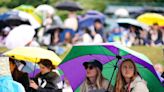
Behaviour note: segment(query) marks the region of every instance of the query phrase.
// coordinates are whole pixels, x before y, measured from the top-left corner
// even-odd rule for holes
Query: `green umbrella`
[[[31,5],[21,5],[19,6],[14,8],[14,10],[17,10],[22,11],[28,13],[34,17],[37,21],[38,22],[41,24],[42,24],[42,17],[43,17],[40,13],[36,12],[35,11],[35,7],[34,7]]]
[[[33,6],[29,5],[21,5],[15,8],[14,9],[22,11],[29,13],[30,13],[34,12],[35,8]]]
[[[122,45],[114,43],[110,43],[112,44],[108,44],[90,45],[82,45],[74,46],[59,66],[59,67],[63,72],[65,77],[69,80],[73,90],[77,90],[77,89],[81,84],[84,81],[86,72],[85,73],[85,69],[82,64],[87,61],[93,60],[95,59],[99,61],[103,64],[103,74],[107,79],[111,80],[112,85],[114,86],[115,84],[117,69],[118,66],[120,62],[120,59],[117,57],[121,57],[122,60],[128,58],[129,58],[136,62],[137,68],[142,78],[147,81],[148,88],[150,92],[162,92],[164,89],[164,88],[159,80],[155,70],[154,71],[153,65],[149,59],[144,55],[129,49],[122,46]],[[117,66],[116,69],[116,71],[114,71],[115,66]],[[114,75],[112,78],[112,73],[114,73]]]

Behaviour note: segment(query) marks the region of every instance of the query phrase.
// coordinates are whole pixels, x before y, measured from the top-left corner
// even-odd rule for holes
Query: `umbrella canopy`
[[[8,26],[4,21],[0,20],[0,30]]]
[[[31,26],[35,29],[40,27],[41,25],[41,23],[32,15],[34,14],[30,14],[22,11],[19,11],[19,16],[22,18],[27,19],[30,23]]]
[[[117,9],[114,13],[115,16],[122,17],[128,17],[129,15],[129,14],[128,10],[127,10],[123,8],[118,8],[120,9]]]
[[[25,12],[31,15],[32,15],[32,18],[33,16],[35,20],[37,20],[41,25],[42,21],[42,17],[41,14],[40,14],[36,12],[35,11],[34,13],[35,9],[33,6],[29,5],[21,5],[13,9],[16,10],[17,10]]]
[[[161,90],[164,90],[164,88],[159,80],[157,75],[150,60],[145,56],[142,54],[136,52],[124,47],[119,44],[114,43],[109,44],[91,45],[80,45],[74,46],[59,66],[60,69],[64,72],[64,76],[66,76],[70,83],[73,89],[76,90],[83,81],[85,78],[85,73],[86,75],[85,69],[82,64],[87,61],[93,60],[95,59],[99,61],[103,64],[103,74],[106,78],[110,80],[114,69],[114,67],[117,63],[120,64],[117,60],[119,56],[120,57],[123,59],[129,58],[135,61],[136,64],[140,74],[147,82],[150,92],[158,92],[156,91],[161,92]],[[116,78],[116,71],[112,80],[112,85],[114,86]],[[117,66],[118,68],[118,65]]]
[[[29,43],[30,42],[31,42],[35,34],[34,28],[28,25],[21,25],[17,27],[16,27],[12,30],[10,31],[6,38],[5,42],[5,46],[9,49],[13,49],[17,47],[23,47]]]
[[[82,29],[90,26],[94,24],[94,22],[96,19],[100,19],[100,20],[103,24],[105,20],[105,15],[98,11],[92,10],[91,10],[86,13],[86,14],[78,16],[79,25],[79,29]]]
[[[30,24],[27,18],[22,17],[20,16],[20,12],[16,11],[10,11],[6,12],[2,14],[0,14],[0,21],[2,21],[9,25],[13,26],[17,26],[21,24]]]
[[[33,6],[29,5],[19,5],[21,6],[17,6],[17,7],[13,9],[19,10],[30,13],[34,12],[35,8]]]
[[[41,24],[33,15],[26,12],[21,11],[17,11],[19,12],[19,16],[24,19],[28,20],[31,26],[35,29],[40,27],[41,25]]]
[[[56,8],[60,10],[64,10],[73,11],[79,11],[84,9],[78,4],[78,3],[70,1],[67,1],[63,2],[57,3]]]
[[[123,27],[128,28],[132,25],[140,29],[144,29],[148,30],[150,28],[148,26],[139,22],[135,19],[127,18],[121,18],[116,20],[119,25]]]
[[[164,16],[161,15],[156,13],[147,13],[143,14],[137,17],[137,20],[142,23],[149,25],[153,25],[154,23],[158,23],[159,26],[164,26]]]
[[[46,15],[49,14],[53,15],[55,12],[55,10],[52,6],[45,4],[41,5],[39,5],[35,10],[35,12],[39,12],[43,14],[43,17],[46,13]]]
[[[61,61],[61,59],[52,51],[44,49],[37,47],[19,47],[21,48],[16,48],[5,53],[3,54],[13,58],[17,60],[22,60],[36,63],[40,61],[40,59],[47,59],[52,60],[50,61],[54,64],[53,65],[57,66]]]
[[[11,25],[15,26],[18,26],[22,24],[27,24],[31,25],[35,28],[37,28],[41,26],[41,25],[32,15],[25,12],[16,10],[11,10],[13,11],[9,11],[5,13],[4,12],[1,16],[0,14],[0,21],[3,21],[7,24],[13,26]]]

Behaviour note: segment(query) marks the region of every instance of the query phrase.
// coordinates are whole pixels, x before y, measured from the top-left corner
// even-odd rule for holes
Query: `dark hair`
[[[17,65],[17,63],[20,63],[24,65],[25,67],[26,63],[26,62],[22,60],[20,61],[18,61],[10,57],[9,56],[9,60],[12,64]]]
[[[101,72],[103,70],[103,66],[101,62],[97,60],[90,60],[92,61],[84,62],[83,65],[85,67],[89,65],[94,65],[94,66],[99,68]]]
[[[99,19],[95,19],[94,23],[99,22],[97,23],[101,23],[103,22]]]
[[[153,23],[154,26],[158,26],[158,23]]]
[[[10,62],[15,65],[16,65],[16,61],[12,58],[9,57],[9,62]]]
[[[89,34],[91,34],[91,30],[88,28],[84,28],[84,31]]]
[[[39,63],[38,61],[38,64],[41,64],[47,67],[47,68],[54,69],[55,67],[49,59],[41,59]]]

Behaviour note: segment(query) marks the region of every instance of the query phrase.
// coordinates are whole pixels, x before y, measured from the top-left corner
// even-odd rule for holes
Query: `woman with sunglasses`
[[[105,92],[107,90],[108,84],[109,83],[108,80],[107,80],[103,77],[102,72],[103,67],[101,63],[99,61],[95,60],[88,62],[84,62],[83,65],[85,67],[86,73],[86,78],[85,80],[80,87],[80,92],[96,92],[100,91],[101,92]],[[111,86],[108,90],[108,92],[112,92],[112,88]]]
[[[116,80],[115,89],[114,87],[114,92],[149,92],[148,88],[147,87],[146,82],[140,77],[135,64],[134,61],[133,61],[130,59],[126,59],[124,60],[123,60],[118,69],[118,71]]]

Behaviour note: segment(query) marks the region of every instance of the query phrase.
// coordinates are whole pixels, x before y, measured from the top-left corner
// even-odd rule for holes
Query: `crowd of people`
[[[129,24],[128,27],[118,26],[114,27],[111,29],[107,29],[105,25],[105,21],[100,18],[95,18],[91,23],[87,25],[82,27],[80,21],[79,17],[77,16],[75,11],[70,11],[67,18],[62,22],[60,18],[51,14],[47,13],[43,22],[41,27],[36,29],[28,27],[31,25],[23,24],[23,29],[20,30],[25,32],[25,27],[30,28],[26,34],[31,32],[31,36],[26,38],[21,33],[16,35],[21,42],[23,42],[23,46],[47,46],[48,49],[53,51],[57,53],[58,55],[62,55],[67,49],[67,48],[71,48],[72,45],[77,44],[105,43],[106,42],[118,42],[128,47],[136,45],[155,46],[160,46],[164,45],[164,29],[159,26],[157,22],[152,25],[147,29],[139,28],[133,24]],[[54,71],[58,68],[54,66],[50,60],[46,59],[41,59],[38,64],[40,71],[34,78],[30,78],[27,73],[22,71],[18,67],[17,61],[10,57],[9,60],[5,59],[7,67],[3,67],[5,62],[0,62],[0,83],[1,81],[0,88],[0,92],[60,92],[74,92],[67,78],[61,78],[60,74]],[[86,76],[84,81],[80,86],[80,92],[140,92],[149,92],[146,82],[139,73],[133,60],[131,59],[125,59],[119,64],[116,78],[115,85],[111,85],[109,81],[103,77],[102,73],[103,69],[103,65],[97,60],[88,61],[83,63],[86,72]],[[22,25],[16,26],[7,26],[4,28],[0,29],[0,46],[3,46],[9,49],[13,49],[17,47],[21,47],[14,44],[18,43],[18,40],[14,42],[7,42],[11,35],[13,31]],[[162,70],[158,69],[159,65],[154,67],[159,71],[159,76],[161,76],[163,72],[163,68]],[[11,82],[10,89],[6,83],[10,84]],[[7,71],[6,75],[1,71],[6,71]],[[1,67],[6,68],[1,70]],[[4,61],[2,58],[0,61]],[[13,84],[16,87],[12,87]],[[12,38],[13,41],[15,38]],[[25,41],[22,39],[25,38]]]
[[[80,16],[84,16],[84,20],[85,19],[85,15],[80,15],[78,16],[77,17],[76,12],[73,11],[69,12],[68,16],[64,21],[64,22],[61,20],[59,16],[50,14],[47,13],[41,27],[36,29],[33,29],[35,32],[33,36],[25,45],[32,46],[47,46],[49,47],[60,54],[63,52],[60,51],[62,46],[66,46],[65,45],[69,47],[75,44],[82,43],[95,43],[114,42],[118,42],[128,47],[135,45],[157,46],[162,46],[164,43],[164,29],[157,24],[159,23],[155,23],[147,29],[142,28],[132,24],[128,24],[128,27],[120,26],[119,25],[114,27],[110,24],[110,29],[107,28],[107,25],[105,25],[105,20],[102,20],[102,18],[97,17],[93,19],[91,18],[81,21],[83,17],[78,17]],[[11,37],[8,37],[10,32],[20,26],[6,26],[5,28],[1,28],[0,35],[0,42],[1,46],[3,46],[9,48],[12,44],[8,47],[6,44],[8,43],[6,39]],[[88,24],[84,21],[93,21]],[[111,21],[112,24],[116,21]],[[64,51],[65,49],[62,48]],[[84,24],[84,22],[85,23],[85,27]]]
[[[41,59],[39,63],[38,61],[39,68],[40,66],[40,71],[35,77],[31,78],[29,78],[28,74],[19,70],[17,65],[17,61],[11,58],[6,57],[2,56],[4,57],[0,57],[1,59],[0,65],[1,65],[3,72],[0,72],[0,81],[2,81],[0,85],[0,90],[3,90],[0,92],[6,92],[8,89],[12,92],[73,92],[73,90],[71,87],[67,78],[64,78],[63,83],[61,79],[61,77],[58,73],[54,71],[55,67],[53,66],[51,61],[47,59]],[[88,61],[83,63],[83,67],[85,68],[86,74],[85,80],[81,83],[80,88],[80,92],[149,92],[149,90],[147,86],[147,83],[142,77],[139,73],[135,64],[133,60],[131,59],[125,59],[123,60],[122,60],[118,67],[118,70],[116,76],[116,80],[115,85],[113,85],[102,75],[103,67],[102,63],[100,61],[96,60]],[[13,83],[14,87],[11,85],[7,85],[4,83]],[[62,87],[58,84],[61,83],[61,81],[63,86]],[[156,65],[156,69],[158,66],[160,65]],[[12,86],[9,89],[8,86]],[[18,91],[12,91],[14,90],[20,90]],[[4,66],[9,66],[7,67],[2,67]],[[10,80],[8,78],[9,76]]]

